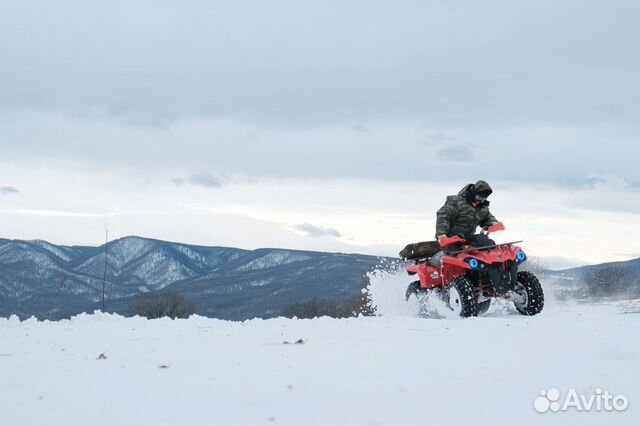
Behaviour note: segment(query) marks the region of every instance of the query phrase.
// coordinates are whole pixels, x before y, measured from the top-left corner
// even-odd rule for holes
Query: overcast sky
[[[0,17],[0,237],[48,240],[65,244],[99,244],[107,222],[114,238],[132,234],[185,242],[251,248],[268,246],[395,255],[404,244],[433,238],[436,208],[465,184],[483,177],[493,185],[492,211],[509,229],[501,238],[523,238],[528,251],[556,267],[640,257],[640,2],[636,1],[180,1],[97,1],[8,1]]]

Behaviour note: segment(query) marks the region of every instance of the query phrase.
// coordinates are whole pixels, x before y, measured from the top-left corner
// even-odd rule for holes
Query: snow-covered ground
[[[468,319],[449,318],[429,319],[415,317],[401,298],[408,279],[381,274],[374,277],[371,292],[382,316],[365,318],[297,320],[282,319],[230,322],[194,316],[187,320],[149,320],[101,314],[83,315],[59,322],[20,321],[16,318],[0,319],[0,425],[202,425],[225,424],[351,425],[498,424],[638,424],[640,420],[640,352],[638,304],[560,305],[550,297],[544,312],[537,317],[522,317],[505,305],[494,306],[487,316]],[[565,411],[538,413],[533,407],[542,390],[559,389],[561,403],[571,388],[586,398],[606,392],[626,398],[629,404],[625,411]],[[546,399],[537,403],[544,408]]]

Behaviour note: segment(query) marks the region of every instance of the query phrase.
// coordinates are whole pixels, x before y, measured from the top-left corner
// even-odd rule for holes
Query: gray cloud
[[[218,177],[212,175],[207,173],[197,173],[199,174],[194,174],[185,178],[175,178],[171,180],[175,185],[180,186],[187,184],[201,187],[214,189],[223,187],[227,183],[225,179]]]
[[[366,122],[367,132],[354,132],[350,122],[343,125],[297,128],[260,125],[236,121],[191,121],[173,125],[169,129],[144,127],[132,128],[124,124],[98,118],[88,119],[59,115],[15,113],[0,115],[0,148],[5,153],[1,162],[24,164],[39,159],[54,167],[85,167],[89,170],[123,168],[134,169],[135,173],[152,176],[169,172],[178,178],[174,183],[215,185],[220,176],[232,177],[243,176],[250,179],[273,178],[295,178],[336,179],[349,178],[412,181],[476,181],[479,175],[488,180],[509,180],[541,183],[574,188],[593,187],[603,180],[597,176],[615,175],[627,182],[640,182],[640,170],[635,162],[640,155],[640,147],[634,135],[640,133],[639,126],[596,125],[576,128],[550,128],[520,127],[501,129],[449,129],[439,132],[418,123]],[[473,160],[457,166],[438,157],[438,149],[461,144],[472,149]],[[214,179],[181,176],[182,170],[215,170]],[[441,143],[433,134],[445,134]],[[602,140],[608,141],[607,150],[602,149]]]
[[[326,228],[313,225],[308,223],[300,224],[295,226],[295,229],[304,233],[311,237],[317,238],[318,237],[333,237],[337,238],[341,237],[341,233],[335,229],[331,228]]]
[[[0,195],[7,195],[16,194],[20,192],[14,187],[10,186],[3,186],[1,187],[0,188]]]
[[[436,153],[437,157],[445,161],[456,162],[471,162],[476,158],[471,148],[463,144],[454,144],[439,149]]]
[[[568,186],[597,184],[592,175],[616,174],[631,184],[640,182],[638,127],[640,87],[639,1],[606,2],[595,0],[497,2],[465,1],[454,7],[442,1],[404,0],[400,4],[365,0],[302,2],[291,0],[235,2],[210,1],[158,2],[151,7],[123,0],[102,3],[62,0],[54,6],[31,0],[6,4],[0,17],[0,38],[12,42],[0,43],[0,145],[4,161],[14,164],[44,158],[54,166],[129,167],[143,173],[189,170],[218,170],[228,176],[291,178],[356,178],[390,180],[473,181],[479,176]],[[222,183],[215,178],[177,178],[174,183],[216,188]],[[452,168],[451,161],[465,163]]]
[[[456,7],[441,1],[406,0],[399,3],[371,2],[365,0],[306,2],[292,0],[233,2],[213,1],[155,2],[152,7],[120,0],[104,3],[88,3],[82,0],[60,0],[55,8],[34,0],[7,3],[0,18],[0,38],[13,42],[0,44],[3,66],[0,70],[0,106],[8,109],[35,108],[44,110],[97,111],[118,117],[129,123],[155,126],[195,117],[236,117],[285,123],[322,123],[376,117],[417,117],[433,125],[552,123],[588,123],[598,120],[632,120],[639,115],[640,63],[636,61],[640,36],[639,3],[633,0],[612,2],[593,0],[555,2],[546,0],[485,2],[467,1]]]

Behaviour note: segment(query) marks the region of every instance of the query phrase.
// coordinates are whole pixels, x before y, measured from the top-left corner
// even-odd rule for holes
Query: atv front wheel
[[[521,271],[517,273],[517,282],[514,291],[518,299],[514,299],[514,305],[519,313],[530,316],[535,315],[541,312],[544,306],[544,296],[542,287],[538,279],[533,273],[526,271]]]
[[[478,308],[476,294],[473,286],[469,280],[463,277],[456,277],[447,288],[445,292],[445,301],[453,312],[456,313],[462,317],[478,316]]]

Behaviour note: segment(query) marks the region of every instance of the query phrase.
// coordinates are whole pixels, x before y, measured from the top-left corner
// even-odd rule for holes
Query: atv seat
[[[433,241],[419,242],[418,243],[408,244],[399,254],[402,259],[407,260],[427,259],[431,257],[437,253],[442,250],[442,248],[437,241]]]

